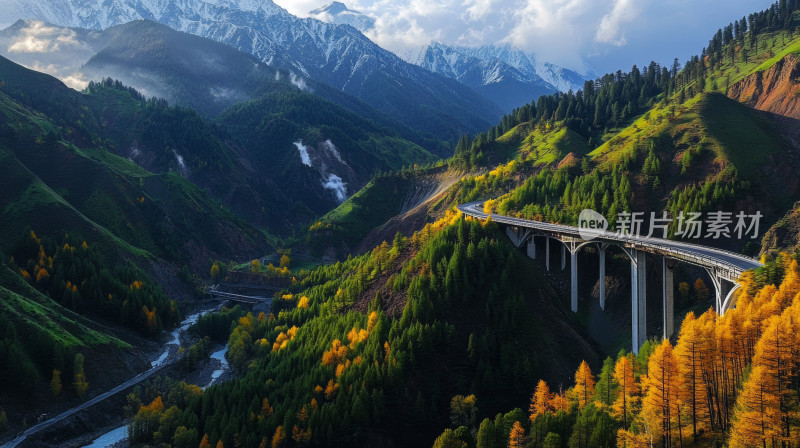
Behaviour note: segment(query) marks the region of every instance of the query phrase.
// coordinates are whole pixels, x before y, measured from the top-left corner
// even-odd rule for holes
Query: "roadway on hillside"
[[[761,267],[762,263],[752,258],[732,252],[701,245],[660,238],[615,233],[610,231],[595,231],[598,236],[590,241],[622,244],[647,251],[675,258],[704,267],[721,269],[732,273],[732,282],[744,271]],[[579,227],[542,222],[493,214],[484,213],[482,201],[459,205],[458,209],[466,215],[481,219],[486,219],[490,217],[493,221],[535,230],[545,233],[563,235],[586,241],[580,236]]]
[[[2,448],[12,448],[25,441],[27,437],[52,426],[96,404],[141,382],[177,361],[179,357],[170,361],[154,367],[134,377],[110,390],[91,399],[56,416],[34,425],[29,428],[10,441],[2,445]]]

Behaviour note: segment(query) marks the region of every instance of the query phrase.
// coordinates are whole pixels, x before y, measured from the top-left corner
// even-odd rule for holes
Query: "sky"
[[[748,14],[767,8],[774,1],[768,0],[342,0],[350,8],[377,18],[375,30],[367,33],[368,37],[383,47],[396,52],[422,47],[432,41],[471,46],[508,44],[534,54],[538,59],[583,72],[588,66],[598,74],[630,69],[633,64],[644,65],[653,60],[660,63],[670,63],[677,56],[682,64],[692,55],[699,53],[717,29]],[[306,17],[308,12],[325,4],[331,0],[272,0],[293,14]]]

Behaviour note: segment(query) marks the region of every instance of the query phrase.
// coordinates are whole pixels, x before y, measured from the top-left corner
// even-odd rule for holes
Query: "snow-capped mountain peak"
[[[375,19],[358,11],[350,9],[342,2],[335,1],[329,4],[313,10],[309,12],[310,16],[319,20],[330,23],[343,24],[352,26],[360,31],[364,32],[374,28],[375,24]]]
[[[528,102],[543,94],[580,89],[587,78],[574,71],[546,62],[539,61],[534,55],[510,46],[494,46],[470,47],[451,45],[439,42],[432,42],[429,46],[408,50],[399,54],[407,62],[426,68],[431,71],[457,80],[479,91],[504,109],[508,110]]]

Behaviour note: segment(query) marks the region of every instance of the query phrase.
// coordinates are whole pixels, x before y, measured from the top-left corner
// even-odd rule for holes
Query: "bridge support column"
[[[632,318],[632,349],[633,353],[638,354],[641,347],[646,340],[646,253],[639,250],[631,249],[631,266]]]
[[[546,235],[545,240],[545,245],[546,249],[545,254],[545,259],[546,269],[549,273],[550,269],[550,237]]]
[[[666,257],[662,257],[663,264],[662,269],[663,289],[662,287],[663,299],[663,338],[668,339],[674,334],[674,292],[673,271],[673,267],[668,261]]]
[[[561,247],[561,269],[564,270],[566,266],[566,246],[562,244]]]
[[[730,294],[735,285],[727,281],[716,273],[713,268],[706,268],[706,270],[709,275],[714,288],[715,298],[715,309],[718,314],[722,315],[724,312],[730,305],[729,303],[724,303],[729,301],[732,294]]]
[[[511,241],[514,246],[520,248],[527,239],[530,234],[530,230],[522,228],[512,228],[512,226],[506,226],[506,233],[508,237]]]
[[[606,252],[607,244],[598,244],[599,256],[599,299],[601,310],[605,310],[606,298],[605,270]]]
[[[722,305],[720,314],[723,315],[729,309],[735,306],[734,294],[740,287],[740,283],[735,283],[729,290],[727,294],[722,301]]]
[[[572,312],[578,312],[578,275],[577,254],[578,250],[571,250],[570,253],[571,281],[571,308]]]
[[[527,245],[527,254],[530,258],[535,260],[536,258],[536,252],[535,237],[531,236],[529,241]]]

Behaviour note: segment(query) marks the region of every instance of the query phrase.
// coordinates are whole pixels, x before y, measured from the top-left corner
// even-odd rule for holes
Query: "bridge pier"
[[[570,250],[571,283],[571,312],[578,312],[578,273],[577,256],[578,250]]]
[[[545,249],[546,247],[545,255],[545,259],[546,269],[549,273],[550,269],[550,238],[549,236],[545,236]]]
[[[729,309],[735,305],[733,297],[735,292],[739,289],[741,285],[739,283],[735,283],[729,290],[727,294],[722,301],[721,311],[720,314],[723,315]]]
[[[715,293],[715,309],[719,315],[724,315],[725,312],[732,307],[734,301],[733,298],[735,292],[740,286],[739,284],[727,279],[711,268],[706,268],[714,287]]]
[[[663,284],[662,288],[663,302],[663,338],[668,339],[674,334],[674,288],[673,273],[674,263],[671,263],[666,257],[662,257],[662,274]]]
[[[529,242],[528,240],[527,249],[527,254],[530,258],[535,260],[536,258],[536,253],[535,236],[531,235]]]
[[[598,244],[599,256],[599,299],[601,310],[605,310],[606,299],[605,270],[606,250],[609,244],[603,243]]]
[[[632,328],[632,349],[633,353],[638,354],[641,347],[646,340],[646,252],[631,248],[630,251],[631,264]]]
[[[562,244],[561,249],[561,268],[562,272],[565,268],[566,266],[566,246]]]

